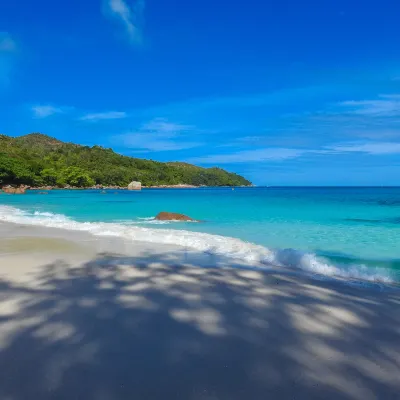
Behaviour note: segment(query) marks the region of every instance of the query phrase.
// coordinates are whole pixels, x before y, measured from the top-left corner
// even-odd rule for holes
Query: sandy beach
[[[295,399],[400,399],[400,294],[396,288],[367,287],[329,280],[314,279],[292,271],[272,267],[261,270],[233,259],[218,257],[175,246],[127,242],[117,238],[95,237],[87,233],[2,223],[0,227],[0,399],[180,399],[184,400]]]

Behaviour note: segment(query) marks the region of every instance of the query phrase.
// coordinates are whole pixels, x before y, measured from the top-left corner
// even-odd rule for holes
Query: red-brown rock
[[[12,186],[2,187],[3,192],[7,193],[8,194],[24,194],[26,190],[26,188],[22,186],[17,188],[11,187]]]
[[[167,212],[160,212],[155,218],[156,220],[165,221],[190,221],[197,222],[196,220],[192,219],[192,218],[182,214]]]

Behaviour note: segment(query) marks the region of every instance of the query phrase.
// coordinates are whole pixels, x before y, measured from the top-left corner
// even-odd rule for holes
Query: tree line
[[[167,163],[124,156],[116,153],[112,149],[99,146],[92,147],[62,142],[54,138],[39,133],[35,133],[15,138],[0,134],[0,185],[8,185],[53,186],[64,187],[68,185],[76,187],[90,187],[95,185],[110,186],[126,186],[133,180],[140,181],[145,186],[187,184],[199,186],[247,186],[252,184],[240,175],[231,173],[219,168],[202,168],[190,164],[177,162]]]

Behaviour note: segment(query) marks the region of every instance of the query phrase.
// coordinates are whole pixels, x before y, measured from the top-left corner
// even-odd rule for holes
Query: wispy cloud
[[[174,136],[178,133],[192,130],[193,126],[174,123],[168,121],[163,119],[157,118],[142,125],[142,131],[155,132],[167,136],[169,135]]]
[[[323,156],[336,156],[342,153],[362,153],[370,155],[383,155],[400,154],[400,142],[345,142],[321,147],[315,149],[309,148],[301,149],[297,148],[269,147],[252,150],[247,150],[231,153],[209,155],[201,157],[193,157],[186,160],[188,162],[203,164],[211,164],[215,165],[222,164],[252,163],[273,162],[283,162],[291,159],[295,159],[310,155]]]
[[[390,94],[388,95],[380,95],[377,99],[371,100],[354,100],[341,102],[340,105],[344,107],[348,112],[360,115],[371,116],[396,116],[400,115],[400,95],[396,94]]]
[[[139,130],[115,136],[111,138],[114,143],[126,148],[150,151],[167,151],[188,149],[200,146],[204,143],[186,139],[188,133],[193,133],[195,127],[170,122],[162,119],[156,119],[142,125]]]
[[[312,147],[328,145],[333,142],[369,141],[384,142],[395,141],[400,138],[400,94],[383,94],[367,97],[361,100],[353,100],[331,101],[323,103],[317,109],[290,115],[284,115],[272,121],[269,131],[272,135],[266,134],[266,145],[277,145],[280,140],[282,147]],[[288,139],[289,143],[285,144],[282,140]],[[304,146],[300,144],[299,140],[304,141]]]
[[[368,130],[368,129],[357,131],[352,132],[352,136],[355,137],[374,140],[388,140],[399,139],[400,137],[400,128],[398,129],[393,128],[393,129],[382,126],[382,128],[378,129],[372,129]]]
[[[109,112],[94,113],[90,113],[85,115],[80,118],[81,120],[95,122],[103,120],[122,119],[127,117],[128,116],[126,112],[109,111]]]
[[[12,38],[10,34],[6,32],[0,32],[0,86],[8,85],[10,81],[12,72],[14,67],[15,59],[17,52],[17,45],[16,41]]]
[[[202,143],[194,142],[185,142],[179,141],[179,142],[168,140],[164,140],[156,136],[137,133],[122,135],[119,137],[121,145],[127,148],[134,149],[139,149],[146,150],[146,152],[151,151],[161,152],[164,151],[175,151],[193,148],[197,147],[202,145]]]
[[[400,94],[388,94],[384,95],[381,95],[382,98],[389,99],[400,100]]]
[[[8,32],[0,32],[0,52],[13,52],[17,50],[17,45],[15,41]]]
[[[366,143],[350,143],[332,146],[327,148],[335,152],[351,152],[364,153],[372,155],[379,155],[400,154],[400,143],[396,142],[370,142]]]
[[[225,154],[211,155],[203,157],[196,157],[186,160],[189,162],[205,164],[226,164],[271,161],[282,161],[299,157],[310,151],[306,150],[286,148],[264,148],[260,149],[242,151],[229,154]]]
[[[121,24],[122,24],[128,36],[130,41],[135,44],[142,44],[142,33],[143,15],[145,3],[144,0],[136,0],[131,7],[127,2],[123,0],[104,0],[104,9],[106,14],[111,16],[115,19]]]
[[[32,107],[32,111],[35,118],[45,118],[51,116],[55,114],[60,114],[65,112],[66,108],[51,106],[53,105],[36,105]]]
[[[318,98],[339,90],[339,87],[321,86],[311,86],[309,87],[288,88],[269,92],[251,93],[235,96],[220,96],[197,98],[193,98],[181,101],[135,110],[136,114],[143,116],[158,114],[169,116],[173,115],[192,114],[206,113],[210,111],[225,111],[230,113],[234,110],[240,113],[247,109],[256,109],[258,108],[268,110],[275,106],[281,107],[284,105],[299,105],[299,98],[305,97],[310,98]]]
[[[265,137],[261,136],[245,136],[237,139],[237,142],[241,143],[250,144],[256,144],[263,140],[265,140]]]

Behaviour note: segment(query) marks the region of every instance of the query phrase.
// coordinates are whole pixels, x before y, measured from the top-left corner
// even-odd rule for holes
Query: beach
[[[208,254],[180,246],[128,241],[113,237],[97,237],[85,232],[6,223],[0,223],[0,274],[1,284],[0,319],[0,398],[9,399],[230,399],[397,399],[400,392],[400,296],[397,287],[381,285],[371,286],[309,276],[297,271],[265,265],[258,266],[232,258]]]
[[[400,283],[400,261],[398,247],[400,188],[237,188],[233,190],[225,188],[198,188],[194,189],[145,189],[141,191],[113,190],[51,190],[45,195],[29,190],[23,195],[0,194],[0,221],[28,225],[68,229],[90,233],[98,237],[105,234],[134,242],[138,241],[191,248],[201,253],[211,253],[233,257],[241,261],[273,264],[313,273],[353,280],[367,280],[371,282]],[[157,221],[155,216],[164,211],[184,214],[201,223],[185,223],[173,221]]]

